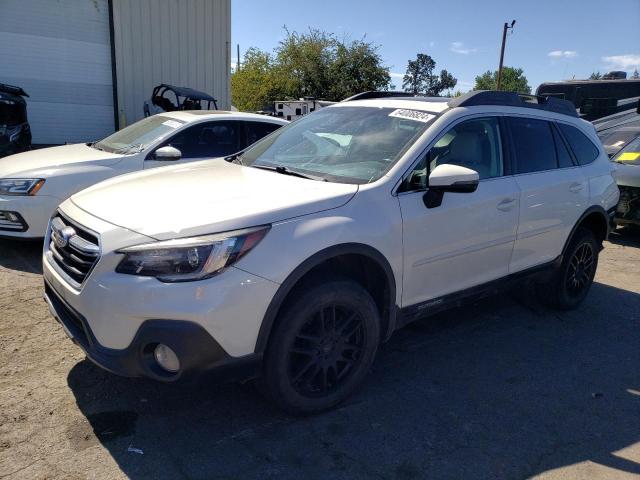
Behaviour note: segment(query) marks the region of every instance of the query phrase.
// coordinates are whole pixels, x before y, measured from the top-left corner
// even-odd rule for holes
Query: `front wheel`
[[[294,414],[308,414],[331,408],[344,400],[360,385],[372,364],[380,338],[380,316],[374,301],[363,287],[350,280],[336,279],[307,287],[296,293],[296,297],[279,316],[265,356],[263,377],[260,381],[261,390],[282,409]]]
[[[600,246],[592,231],[583,228],[579,228],[570,242],[560,268],[554,275],[549,283],[543,286],[541,290],[541,299],[555,307],[564,310],[576,308],[585,298],[593,282],[597,267]]]

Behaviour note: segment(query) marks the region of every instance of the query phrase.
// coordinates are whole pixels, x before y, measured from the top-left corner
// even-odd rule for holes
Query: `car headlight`
[[[116,272],[126,274],[142,276],[152,276],[163,282],[177,282],[198,280],[208,278],[221,272],[244,256],[260,242],[269,230],[271,226],[262,226],[225,233],[149,243],[125,248],[117,252],[126,255],[116,268]]]
[[[0,195],[24,195],[33,196],[38,192],[45,183],[45,179],[14,179],[8,178],[6,179],[0,179]]]

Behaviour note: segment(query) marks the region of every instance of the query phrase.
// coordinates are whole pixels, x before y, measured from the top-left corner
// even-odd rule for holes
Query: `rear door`
[[[516,272],[551,261],[559,256],[572,229],[586,208],[589,194],[587,181],[580,167],[576,163],[565,140],[555,123],[544,119],[522,116],[506,117],[510,137],[515,179],[521,191],[519,225],[509,272]]]

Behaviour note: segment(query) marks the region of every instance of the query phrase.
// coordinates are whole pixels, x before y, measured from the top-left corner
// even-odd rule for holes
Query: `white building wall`
[[[0,0],[0,82],[20,86],[31,96],[27,100],[27,110],[34,143],[86,142],[102,138],[114,130],[114,118],[108,6],[107,0],[66,0],[62,1],[42,0]]]
[[[117,90],[120,127],[143,118],[143,102],[150,97],[153,87],[161,83],[190,87],[211,94],[218,102],[219,109],[230,109],[230,64],[231,0],[113,0],[114,36],[116,59]]]

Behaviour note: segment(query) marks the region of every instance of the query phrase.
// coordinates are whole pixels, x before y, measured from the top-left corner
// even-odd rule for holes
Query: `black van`
[[[27,110],[25,98],[29,96],[22,88],[10,85],[0,83],[0,157],[17,153],[30,149],[32,140],[30,127],[27,118]]]
[[[536,91],[537,96],[551,96],[571,101],[579,111],[581,117],[590,121],[632,108],[637,104],[640,93],[640,79],[621,79],[588,80],[573,80],[558,82],[549,82],[541,84]]]

